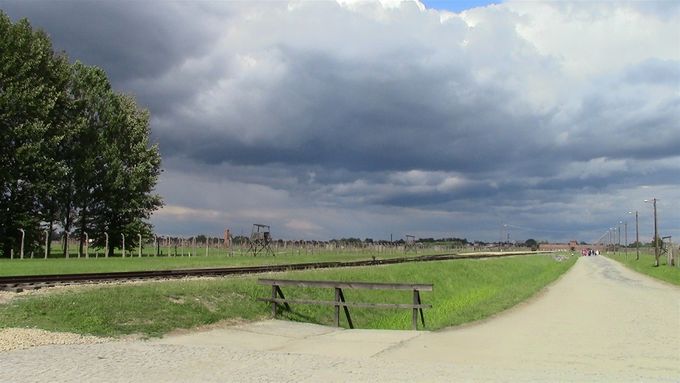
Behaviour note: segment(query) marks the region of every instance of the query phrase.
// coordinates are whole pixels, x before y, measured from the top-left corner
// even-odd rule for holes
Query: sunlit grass
[[[146,283],[120,286],[89,287],[15,299],[10,304],[0,305],[0,327],[31,327],[88,334],[117,336],[135,333],[158,336],[178,328],[189,328],[225,320],[256,320],[270,317],[270,305],[256,300],[270,295],[270,287],[256,284],[257,277],[231,277],[227,278]],[[434,308],[425,310],[426,329],[436,329],[482,319],[508,308],[528,298],[564,273],[575,261],[577,256],[558,262],[550,254],[493,259],[427,262],[374,267],[321,270],[268,274],[267,277],[298,279],[418,283],[434,283],[434,292],[422,292],[423,302],[432,304]],[[411,310],[361,309],[352,308],[351,312],[356,328],[411,329]],[[327,306],[293,305],[291,312],[283,312],[282,318],[331,325],[334,308]],[[410,292],[402,291],[345,290],[347,301],[411,303]],[[283,288],[287,298],[332,299],[333,289],[313,289]]]
[[[613,253],[605,254],[609,257],[623,264],[629,268],[636,271],[650,276],[676,285],[680,285],[680,267],[674,266],[669,266],[665,255],[660,257],[660,266],[656,267],[654,266],[655,262],[654,255],[648,251],[642,251],[640,255],[640,259],[636,261],[636,255],[635,250],[629,250],[627,254],[620,252],[615,254]]]

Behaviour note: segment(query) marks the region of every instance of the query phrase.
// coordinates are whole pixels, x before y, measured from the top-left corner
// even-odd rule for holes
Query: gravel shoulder
[[[59,332],[53,332],[37,329],[13,328],[0,329],[0,352],[21,349],[25,349],[39,346],[50,345],[63,345],[90,344],[111,342],[115,339],[101,337],[89,336],[85,336],[78,334]]]
[[[547,381],[680,382],[680,289],[635,273],[604,257],[580,258],[571,270],[537,297],[489,320],[469,325],[433,332],[420,331],[346,330],[308,324],[279,321],[266,321],[175,335],[149,341],[135,341],[49,345],[0,353],[0,381],[25,382],[55,381],[164,382],[204,381],[209,382],[304,382],[457,381]]]

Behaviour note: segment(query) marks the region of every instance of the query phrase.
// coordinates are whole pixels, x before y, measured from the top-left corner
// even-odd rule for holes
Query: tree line
[[[109,234],[109,254],[121,244],[121,233],[129,238],[128,244],[133,245],[139,232],[148,237],[152,232],[148,219],[153,211],[162,206],[162,198],[153,192],[159,175],[161,158],[158,147],[150,142],[149,113],[138,106],[133,97],[113,90],[105,72],[100,68],[77,62],[71,63],[65,53],[54,52],[50,39],[44,31],[34,29],[25,18],[14,23],[0,10],[0,249],[2,257],[9,257],[11,251],[17,252],[24,229],[26,251],[36,251],[43,246],[50,247],[51,241],[45,241],[46,235],[50,238],[57,230],[62,233],[66,252],[68,235],[79,240],[81,250],[87,232],[96,246],[104,246],[104,232]]]

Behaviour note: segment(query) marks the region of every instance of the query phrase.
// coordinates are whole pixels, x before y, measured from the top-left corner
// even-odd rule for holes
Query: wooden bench
[[[412,309],[412,321],[413,329],[417,331],[418,312],[424,329],[425,326],[423,308],[431,308],[432,305],[421,303],[420,291],[433,291],[433,284],[378,283],[356,282],[322,281],[294,280],[266,279],[258,279],[259,284],[272,286],[271,298],[258,298],[259,301],[271,302],[273,317],[276,317],[278,305],[282,305],[290,311],[289,303],[320,305],[330,305],[335,307],[334,326],[339,327],[341,306],[343,309],[350,328],[354,328],[349,311],[349,307],[384,308]],[[392,290],[405,290],[413,292],[413,303],[409,304],[391,303],[374,303],[346,302],[342,289]],[[331,301],[304,299],[286,299],[280,287],[284,286],[326,288],[331,288],[335,290],[335,299]]]

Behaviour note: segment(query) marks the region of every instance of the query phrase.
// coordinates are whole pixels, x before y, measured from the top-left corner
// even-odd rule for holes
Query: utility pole
[[[658,228],[657,213],[657,209],[656,204],[657,200],[655,197],[653,200],[654,222],[654,231],[655,253],[655,266],[658,267],[659,265],[659,259]]]
[[[638,216],[638,212],[636,209],[635,213],[636,223],[636,260],[639,260],[640,258],[639,247],[640,247],[639,236],[639,225]]]
[[[658,231],[657,210],[656,205],[657,199],[653,198],[651,201],[653,203],[654,226],[654,236],[653,238],[655,254],[655,267],[659,267],[659,256]],[[651,200],[644,200],[644,202],[651,202],[649,201]]]
[[[625,221],[624,224],[624,245],[624,251],[627,259],[628,240],[627,237],[627,221]]]

